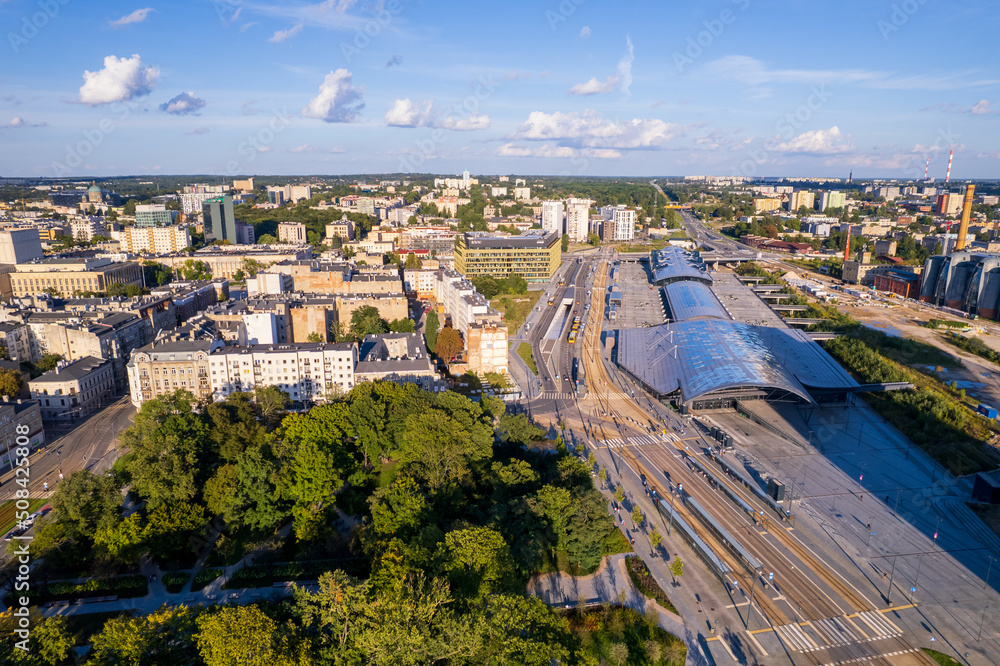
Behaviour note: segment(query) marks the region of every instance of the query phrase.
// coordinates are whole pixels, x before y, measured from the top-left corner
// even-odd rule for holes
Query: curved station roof
[[[618,363],[627,371],[661,397],[679,392],[683,403],[708,396],[737,396],[755,391],[796,396],[805,402],[816,403],[810,389],[850,390],[858,386],[857,382],[805,333],[797,330],[749,325],[739,322],[714,318],[702,318],[642,329],[620,330]]]
[[[713,280],[696,254],[675,246],[667,246],[662,249],[652,251],[650,257],[650,267],[654,284],[661,286],[674,282],[684,280],[692,280],[711,285]]]
[[[731,319],[730,315],[710,288],[703,283],[690,280],[670,283],[663,287],[672,320],[677,321],[706,317],[721,319]]]

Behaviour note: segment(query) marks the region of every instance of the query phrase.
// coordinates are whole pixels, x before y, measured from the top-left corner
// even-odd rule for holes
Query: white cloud
[[[195,113],[205,106],[205,101],[199,98],[192,92],[185,92],[176,96],[165,103],[159,106],[160,110],[175,115],[189,115]]]
[[[972,115],[987,115],[993,112],[990,106],[990,101],[983,99],[973,105],[970,111]]]
[[[589,26],[585,26],[581,29],[580,33],[580,37],[584,39],[588,39],[591,35],[591,30]]]
[[[408,98],[395,100],[391,109],[385,113],[384,119],[387,125],[398,127],[422,127],[430,125],[432,121],[433,101],[427,101],[415,103]]]
[[[10,128],[36,128],[49,126],[47,122],[30,122],[18,116],[16,116],[7,123],[5,127]]]
[[[309,144],[302,144],[302,145],[288,149],[288,152],[297,153],[343,153],[347,151],[343,147],[333,146],[335,147],[325,148]]]
[[[256,21],[252,21],[254,22],[249,22],[241,25],[239,29],[240,33],[244,33],[251,27],[260,24]]]
[[[142,22],[147,18],[150,13],[156,11],[152,8],[148,7],[146,8],[138,9],[129,14],[110,22],[111,27],[116,28],[120,28],[129,25]]]
[[[468,131],[488,129],[490,125],[490,116],[483,114],[472,113],[466,117],[440,116],[434,109],[434,104],[432,100],[414,102],[408,98],[396,100],[384,117],[386,124],[390,126],[411,128],[420,127],[435,127],[458,131]]]
[[[609,93],[615,90],[620,80],[620,75],[611,75],[604,82],[600,81],[594,77],[584,83],[574,85],[568,91],[569,94],[576,95],[588,95]]]
[[[582,113],[573,112],[567,113],[557,112],[550,114],[539,111],[532,112],[527,119],[513,134],[511,138],[534,140],[556,140],[568,145],[595,148],[622,149],[653,148],[662,147],[683,132],[682,127],[656,119],[637,118],[623,122],[607,121],[595,110],[587,110]]]
[[[622,157],[622,152],[611,149],[577,149],[567,146],[561,146],[549,143],[534,147],[517,145],[509,142],[499,147],[494,154],[503,157],[565,158],[570,158],[578,155],[600,159],[618,159]]]
[[[287,30],[279,30],[274,33],[272,37],[268,39],[269,42],[274,43],[281,43],[290,38],[300,33],[304,26],[300,23]]]
[[[308,106],[302,110],[302,116],[320,119],[327,123],[340,122],[351,122],[358,119],[360,111],[364,108],[363,95],[364,89],[355,88],[352,81],[352,75],[347,69],[341,68],[327,74],[319,89],[319,94],[309,102]]]
[[[984,86],[999,83],[1000,79],[975,79],[975,72],[962,71],[939,74],[924,74],[900,76],[888,71],[857,69],[806,70],[802,69],[771,69],[762,61],[752,57],[740,55],[731,55],[706,63],[699,71],[699,75],[742,82],[753,87],[769,83],[823,84],[856,85],[868,88],[892,90],[946,90]]]
[[[153,67],[142,67],[140,56],[136,54],[129,58],[118,58],[112,55],[105,57],[103,69],[95,72],[85,71],[83,76],[85,83],[79,90],[80,102],[93,106],[122,101],[149,94],[157,82],[159,71]]]
[[[854,147],[849,136],[844,135],[836,125],[828,129],[807,131],[785,142],[780,143],[775,146],[775,150],[779,152],[821,155],[833,155],[852,151]]]
[[[489,129],[490,125],[490,116],[483,114],[471,113],[468,117],[462,118],[445,117],[436,123],[436,126],[457,131],[468,131]]]
[[[622,83],[621,90],[625,95],[630,95],[630,88],[632,81],[632,75],[631,70],[634,59],[634,49],[630,36],[626,35],[627,48],[625,56],[619,61],[618,70]]]

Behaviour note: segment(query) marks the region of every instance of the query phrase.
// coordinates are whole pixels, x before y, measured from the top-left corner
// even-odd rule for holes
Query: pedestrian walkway
[[[852,615],[827,618],[799,623],[791,623],[774,627],[775,631],[781,640],[794,651],[801,653],[810,653],[834,647],[857,644],[899,637],[903,632],[879,611],[867,611]]]
[[[640,435],[624,438],[610,438],[602,441],[603,444],[613,449],[624,448],[630,446],[637,446],[650,445],[680,441],[680,437],[672,432],[665,434]]]

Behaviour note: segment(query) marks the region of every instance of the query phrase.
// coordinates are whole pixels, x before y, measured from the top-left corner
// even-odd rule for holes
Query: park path
[[[570,608],[578,606],[581,600],[587,605],[607,603],[620,604],[641,613],[646,612],[647,607],[652,606],[658,613],[660,627],[683,640],[687,648],[686,666],[703,666],[707,663],[698,646],[698,634],[688,629],[681,617],[669,611],[640,593],[633,585],[626,569],[626,559],[634,554],[617,554],[604,558],[596,572],[585,576],[574,576],[561,572],[535,575],[528,583],[528,594],[538,597],[553,607]]]

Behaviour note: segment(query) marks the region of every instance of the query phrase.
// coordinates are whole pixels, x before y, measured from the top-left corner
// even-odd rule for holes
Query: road
[[[124,396],[92,415],[72,429],[46,429],[46,436],[50,442],[30,456],[30,474],[29,489],[32,497],[51,496],[60,480],[60,472],[65,477],[81,469],[98,472],[110,467],[115,459],[115,443],[119,434],[131,425],[135,410],[128,396]],[[10,482],[14,477],[14,472],[10,470],[0,476],[0,501],[12,499],[17,486]]]

